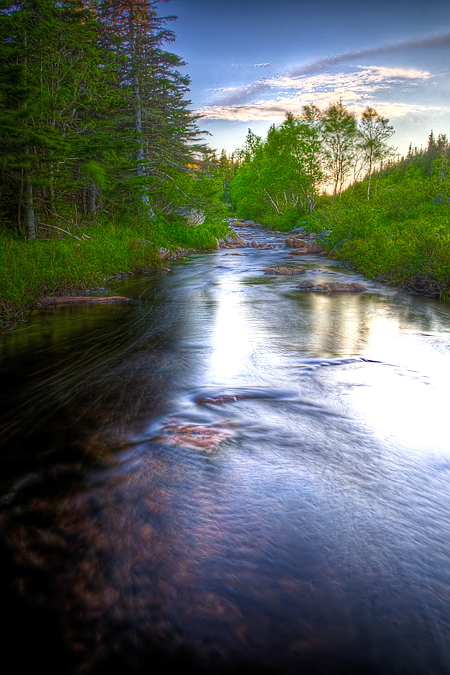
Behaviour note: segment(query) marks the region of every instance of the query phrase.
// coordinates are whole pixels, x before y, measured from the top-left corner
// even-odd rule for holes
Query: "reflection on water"
[[[49,308],[3,336],[0,343],[0,373],[6,398],[0,413],[2,484],[0,528],[2,552],[2,606],[8,622],[4,643],[19,672],[41,665],[49,673],[198,673],[431,674],[450,673],[450,453],[446,417],[450,360],[448,307],[435,301],[405,297],[373,284],[367,294],[330,296],[299,292],[296,277],[263,277],[263,268],[281,263],[283,251],[244,250],[236,258],[224,250],[174,266],[173,273],[125,280],[116,291],[136,299],[124,307],[89,306]],[[308,277],[320,284],[332,270],[337,281],[348,279],[349,272],[312,256],[304,258]]]

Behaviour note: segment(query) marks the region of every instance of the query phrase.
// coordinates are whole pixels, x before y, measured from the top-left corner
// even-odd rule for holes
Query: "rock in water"
[[[288,267],[284,267],[280,266],[280,267],[269,268],[265,268],[264,271],[265,274],[280,275],[297,275],[305,273],[305,268],[302,266]]]
[[[225,440],[232,435],[232,431],[221,425],[194,424],[192,423],[181,423],[177,420],[170,420],[168,424],[162,428],[161,434],[153,439],[162,441],[171,445],[179,446],[197,450],[207,453],[213,452]]]
[[[305,247],[307,242],[303,239],[298,236],[292,236],[285,239],[285,243],[286,247],[291,248],[300,248]]]
[[[368,289],[364,286],[355,282],[350,283],[334,282],[319,284],[314,285],[312,282],[304,280],[298,287],[300,290],[309,291],[330,293],[331,292],[363,292]]]
[[[53,305],[89,303],[89,304],[98,303],[126,302],[130,300],[130,298],[122,296],[95,297],[93,296],[57,296],[53,297],[46,297],[39,301],[35,306],[38,307],[54,306]]]

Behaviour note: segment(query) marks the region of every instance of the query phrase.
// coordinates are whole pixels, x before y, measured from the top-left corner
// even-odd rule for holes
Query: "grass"
[[[228,224],[219,220],[206,222],[199,227],[189,227],[178,221],[171,222],[156,216],[151,222],[123,222],[99,221],[97,225],[71,230],[81,241],[66,235],[65,239],[35,240],[22,241],[4,232],[0,235],[0,322],[11,319],[44,296],[81,291],[102,283],[106,278],[120,272],[135,271],[162,265],[157,253],[162,246],[172,251],[178,248],[202,250],[216,249],[216,238],[226,236]]]
[[[356,267],[369,278],[386,282],[409,291],[448,300],[450,292],[450,205],[446,200],[441,203],[436,203],[427,181],[409,181],[399,186],[381,186],[380,194],[372,200],[344,195],[342,199],[306,218],[305,222],[306,230],[318,232],[331,230],[326,251]]]

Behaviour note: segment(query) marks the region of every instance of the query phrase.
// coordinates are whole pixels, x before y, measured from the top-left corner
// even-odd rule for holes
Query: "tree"
[[[388,124],[389,120],[379,115],[374,108],[368,107],[363,111],[359,127],[359,139],[358,144],[362,151],[364,164],[367,166],[368,176],[367,199],[369,200],[370,196],[371,178],[375,162],[381,162],[393,154],[394,150],[386,143],[394,132],[393,127]]]
[[[277,127],[272,125],[264,142],[249,130],[244,148],[239,154],[240,162],[231,185],[231,200],[237,207],[240,215],[264,218],[268,221],[284,223],[293,222],[305,212],[312,212],[315,206],[319,187],[322,180],[320,129],[316,122],[297,117],[288,112],[285,121]]]
[[[111,87],[107,63],[97,43],[96,22],[79,0],[22,0],[18,3],[10,3],[3,26],[5,39],[2,44],[2,79],[12,81],[8,95],[1,100],[0,118],[2,142],[2,163],[1,168],[6,206],[11,215],[15,211],[18,230],[22,231],[22,212],[26,214],[28,238],[35,238],[37,224],[51,218],[57,207],[66,210],[70,203],[75,204],[76,194],[86,180],[91,180],[94,158],[92,149],[101,145],[96,137],[99,131],[98,112],[108,112]],[[82,165],[90,162],[91,170],[83,174]]]
[[[357,147],[358,132],[356,119],[354,114],[347,110],[341,99],[329,105],[322,115],[322,134],[327,172],[333,183],[333,198],[340,194],[351,171],[355,158]]]
[[[156,9],[159,0],[114,0],[106,2],[99,0],[99,13],[102,26],[102,45],[115,53],[120,67],[118,72],[120,86],[128,93],[122,113],[125,129],[134,130],[135,146],[134,157],[135,163],[133,187],[144,201],[161,201],[166,183],[174,180],[173,168],[183,172],[186,163],[195,147],[187,147],[198,138],[197,117],[188,110],[190,102],[185,98],[190,82],[189,78],[181,75],[177,69],[185,64],[178,56],[162,49],[163,43],[175,41],[174,33],[166,27],[167,23],[177,17],[158,17]]]
[[[0,37],[0,192],[3,212],[21,233],[26,221],[29,239],[36,237],[36,227],[53,228],[52,219],[76,219],[78,213],[95,214],[107,205],[111,215],[125,206],[136,208],[144,201],[150,207],[144,211],[151,215],[150,205],[163,202],[170,183],[184,177],[185,167],[192,153],[201,146],[196,116],[191,113],[186,98],[189,82],[177,69],[184,64],[179,57],[163,50],[163,43],[174,41],[174,34],[166,28],[166,22],[175,17],[157,17],[155,0],[7,0],[1,18]]]

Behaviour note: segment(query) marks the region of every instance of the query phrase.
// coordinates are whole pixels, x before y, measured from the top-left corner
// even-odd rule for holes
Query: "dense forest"
[[[300,226],[306,230],[324,234],[327,240],[327,251],[356,266],[369,277],[395,284],[412,291],[448,299],[450,288],[450,150],[447,138],[430,133],[426,149],[410,148],[406,157],[399,158],[390,142],[394,131],[388,120],[368,106],[359,118],[346,108],[341,99],[322,111],[313,104],[304,106],[302,116],[296,117],[289,112],[281,125],[271,127],[264,141],[249,130],[244,148],[235,154],[230,189],[231,200],[238,216],[258,220],[278,230],[288,230]]]
[[[224,231],[220,161],[203,141],[187,98],[189,78],[181,73],[182,59],[164,48],[176,39],[168,26],[175,16],[159,17],[157,0],[14,0],[2,3],[0,15],[1,46],[0,69],[0,163],[1,305],[4,314],[43,294],[83,286],[112,273],[156,263],[160,247],[214,247],[217,235]]]

